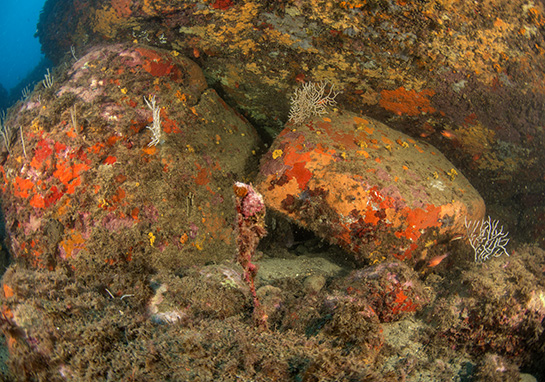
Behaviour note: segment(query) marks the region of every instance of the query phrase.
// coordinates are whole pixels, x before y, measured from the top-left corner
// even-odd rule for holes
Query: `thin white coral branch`
[[[502,225],[498,231],[499,220],[492,220],[490,216],[486,219],[471,222],[465,221],[466,235],[470,244],[474,250],[475,256],[475,262],[481,263],[492,257],[498,257],[504,254],[510,256],[505,247],[511,239],[507,238],[509,232],[503,232],[503,227]]]
[[[42,80],[42,83],[45,88],[49,89],[53,87],[54,82],[54,78],[52,74],[50,72],[49,68],[47,68],[47,72],[44,76],[44,80]]]
[[[289,116],[289,121],[299,125],[312,116],[317,116],[327,113],[326,106],[335,106],[336,104],[335,98],[339,93],[334,91],[332,86],[328,87],[330,91],[326,92],[327,83],[322,82],[318,83],[308,82],[297,88],[291,98],[291,106]]]
[[[0,116],[0,135],[1,135],[3,139],[4,145],[8,154],[11,154],[10,150],[11,134],[12,132],[5,123],[6,117],[5,111],[1,111]]]
[[[151,130],[152,134],[152,140],[148,143],[148,147],[155,146],[162,141],[162,132],[160,112],[160,107],[156,105],[156,100],[155,95],[149,97],[149,101],[145,96],[144,100],[152,112],[153,116],[153,122],[151,126],[146,126],[147,129]]]

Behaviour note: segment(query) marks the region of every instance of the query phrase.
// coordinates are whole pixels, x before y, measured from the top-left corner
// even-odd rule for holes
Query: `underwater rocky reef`
[[[7,111],[3,124],[0,162],[2,211],[6,237],[1,247],[6,265],[0,296],[1,326],[9,356],[1,375],[4,380],[39,381],[440,381],[516,381],[523,377],[544,379],[545,258],[543,228],[545,180],[543,59],[545,17],[542,3],[489,1],[476,3],[380,1],[373,2],[287,1],[47,0],[37,31],[45,54],[57,65],[30,94]]]

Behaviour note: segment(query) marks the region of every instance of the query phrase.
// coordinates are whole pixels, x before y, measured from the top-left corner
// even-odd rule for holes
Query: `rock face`
[[[421,311],[432,299],[430,291],[426,289],[416,272],[404,263],[398,262],[390,262],[370,266],[353,271],[347,276],[336,281],[338,290],[346,293],[329,296],[329,300],[333,301],[337,298],[342,300],[350,296],[353,302],[362,306],[369,306],[381,322],[391,322],[400,320],[406,315]]]
[[[233,258],[234,254],[232,183],[243,178],[260,140],[251,126],[224,103],[214,90],[208,89],[203,74],[196,64],[176,53],[139,45],[128,46],[119,44],[96,48],[80,59],[66,73],[54,72],[54,82],[49,89],[41,86],[8,117],[6,126],[21,126],[12,130],[10,153],[5,152],[0,170],[4,181],[2,187],[4,212],[12,253],[32,265],[53,268],[61,261],[77,259],[111,264],[128,261],[135,256],[145,256],[151,265],[168,264],[172,266]],[[152,142],[151,127],[161,118],[161,134],[156,146]],[[151,95],[155,101],[156,113],[151,110]]]
[[[489,0],[478,4],[443,0],[424,2],[386,0],[378,2],[316,0],[310,1],[219,0],[215,1],[177,0],[95,0],[88,2],[69,0],[48,0],[40,17],[38,33],[44,54],[58,64],[73,45],[79,55],[94,44],[106,41],[137,41],[180,51],[192,58],[203,68],[210,82],[222,90],[221,96],[271,134],[280,132],[289,112],[289,94],[303,81],[327,81],[343,93],[338,99],[344,109],[367,115],[437,147],[460,168],[484,198],[490,211],[515,233],[543,242],[545,208],[541,196],[544,190],[545,91],[542,85],[545,65],[545,10],[543,2],[522,0]]]
[[[428,242],[439,241],[464,232],[464,221],[483,218],[485,210],[483,199],[462,174],[433,146],[419,142],[372,119],[347,112],[314,118],[302,125],[287,124],[262,161],[258,186],[268,206],[279,211],[333,243],[340,245],[364,259],[372,256],[392,254],[399,259],[410,259],[415,250],[423,250]]]
[[[462,168],[487,201],[522,229],[526,224],[543,241],[544,217],[544,120],[545,5],[526,0],[469,2],[381,0],[377,1],[149,0],[47,0],[37,28],[43,51],[58,67],[47,81],[9,111],[0,158],[2,201],[10,250],[16,259],[3,276],[0,294],[1,323],[15,376],[0,380],[87,381],[118,380],[302,380],[420,380],[516,380],[518,367],[540,366],[538,377],[543,381],[543,324],[545,316],[545,251],[525,246],[483,265],[472,264],[469,245],[449,240],[463,232],[464,219],[480,219],[484,213],[483,200],[453,165],[431,143]],[[248,122],[225,104],[207,82],[228,102],[249,117],[266,137],[284,129],[292,92],[300,83],[331,85],[344,112],[287,125],[263,160],[257,185],[271,207],[356,255],[361,269],[332,266],[309,241],[295,250],[310,255],[289,259],[289,272],[255,278],[254,245],[264,232],[262,199],[245,185],[258,169],[255,153],[260,141]],[[235,256],[233,185],[236,181],[239,219],[240,266],[217,263]],[[318,113],[329,95],[311,105]]]

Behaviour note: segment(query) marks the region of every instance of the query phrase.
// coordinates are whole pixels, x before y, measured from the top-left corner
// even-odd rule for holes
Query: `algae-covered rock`
[[[542,195],[545,189],[543,143],[545,139],[545,92],[542,85],[545,65],[545,8],[543,2],[523,0],[491,0],[477,3],[442,0],[424,1],[344,1],[322,0],[309,1],[229,0],[203,1],[95,0],[83,6],[80,0],[48,0],[41,15],[37,34],[47,57],[58,65],[72,46],[78,55],[98,42],[135,41],[178,50],[196,60],[225,99],[272,136],[279,132],[288,116],[290,95],[301,82],[324,81],[335,85],[343,109],[365,114],[437,147],[460,168],[484,198],[490,210],[504,215],[501,220],[527,238],[544,243]],[[506,220],[508,215],[517,216],[522,210],[527,218]]]
[[[258,184],[267,204],[324,238],[349,250],[362,260],[370,258],[375,250],[383,255],[392,254],[400,259],[410,259],[415,251],[425,249],[427,243],[446,239],[465,232],[464,220],[482,219],[484,212],[484,201],[461,173],[433,146],[415,140],[375,120],[348,112],[341,112],[323,118],[317,117],[302,125],[288,123],[262,160]]]
[[[135,256],[144,256],[155,266],[177,266],[232,258],[234,254],[232,184],[245,178],[259,141],[253,127],[224,103],[214,90],[208,89],[203,74],[195,63],[175,52],[138,45],[119,45],[96,47],[80,59],[67,72],[55,71],[52,85],[46,88],[41,86],[7,118],[6,126],[21,126],[14,133],[10,150],[0,168],[4,181],[2,187],[4,212],[11,250],[15,257],[37,266],[53,268],[63,261],[95,262],[112,264],[131,260]],[[158,123],[160,127],[156,142],[152,129]]]
[[[338,290],[345,291],[346,296],[350,296],[351,300],[360,304],[369,306],[382,322],[388,322],[399,321],[404,317],[421,311],[432,299],[432,292],[427,290],[415,271],[408,267],[405,263],[393,262],[378,264],[351,272],[348,276],[336,281]]]
[[[489,353],[499,354],[520,365],[530,361],[535,355],[542,351],[545,313],[545,283],[543,279],[543,270],[545,266],[545,251],[537,247],[524,245],[513,251],[508,261],[503,258],[494,258],[483,265],[454,270],[443,279],[435,288],[442,291],[429,307],[424,317],[435,326],[435,341],[442,346],[446,346],[445,341],[454,346],[464,346],[474,354],[485,355]]]

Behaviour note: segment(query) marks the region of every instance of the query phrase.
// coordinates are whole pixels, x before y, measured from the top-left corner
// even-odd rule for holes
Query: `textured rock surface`
[[[73,44],[78,54],[99,41],[137,41],[180,50],[197,61],[224,99],[269,133],[279,132],[287,118],[290,94],[300,81],[327,81],[343,92],[338,101],[342,108],[369,116],[434,145],[461,169],[484,198],[491,210],[511,231],[536,240],[543,240],[545,208],[541,202],[544,190],[545,92],[542,82],[545,65],[545,16],[543,2],[488,0],[476,3],[442,0],[423,2],[376,1],[286,0],[281,1],[229,0],[207,1],[96,0],[89,2],[66,0],[48,0],[37,29],[46,55],[58,63]]]
[[[464,216],[480,217],[483,205],[452,166],[427,160],[442,158],[433,148],[395,132],[400,131],[438,147],[472,182],[504,225],[543,237],[544,149],[544,11],[542,2],[490,0],[476,2],[379,0],[375,1],[291,0],[47,0],[38,30],[44,53],[58,65],[51,90],[38,85],[32,96],[8,112],[9,151],[1,149],[3,200],[15,259],[2,278],[0,328],[4,332],[14,376],[0,379],[57,381],[150,380],[406,381],[439,380],[517,380],[517,367],[531,372],[543,380],[543,320],[545,316],[544,250],[510,244],[509,255],[476,265],[465,240],[447,241],[460,230]],[[277,219],[278,227],[270,229],[271,254],[292,260],[265,259],[285,270],[258,274],[256,289],[270,330],[258,328],[250,312],[255,304],[241,268],[216,261],[234,257],[232,184],[254,180],[245,169],[257,169],[252,150],[259,142],[251,127],[225,104],[206,83],[253,122],[263,136],[278,134],[287,120],[290,95],[300,83],[322,82],[334,85],[340,107],[385,123],[396,131],[390,132],[369,118],[349,121],[350,129],[332,127],[332,120],[315,120],[311,128],[290,126],[265,158],[267,175],[278,181],[264,185],[285,196],[279,209],[351,250],[372,266],[355,269],[347,253]],[[158,147],[150,147],[152,114],[142,98],[155,94],[165,131]],[[388,261],[388,253],[410,261]],[[326,267],[323,255],[340,268]],[[205,72],[201,71],[183,56],[191,57]]]
[[[475,189],[438,150],[428,144],[419,142],[372,119],[347,112],[342,112],[314,118],[303,125],[288,124],[262,160],[258,183],[267,205],[285,214],[322,237],[346,248],[364,260],[373,256],[392,254],[400,259],[410,259],[416,249],[418,254],[431,242],[441,241],[464,232],[464,220],[482,219],[484,212],[484,202]]]
[[[463,344],[475,354],[495,354],[502,355],[519,364],[526,363],[532,358],[537,358],[540,365],[543,353],[543,338],[545,311],[545,283],[543,279],[543,270],[545,266],[545,251],[535,246],[520,246],[508,262],[498,260],[490,262],[488,267],[472,267],[462,271],[454,270],[435,286],[443,291],[425,313],[426,321],[431,323],[436,329],[437,338],[432,340],[440,343]],[[536,368],[543,370],[542,365]]]
[[[76,62],[68,72],[55,71],[56,80],[51,89],[38,89],[10,115],[6,123],[10,126],[22,126],[15,137],[9,154],[0,168],[4,181],[2,185],[4,212],[12,253],[34,265],[52,268],[60,261],[82,257],[88,261],[114,263],[128,261],[134,256],[146,256],[152,264],[179,265],[234,258],[232,183],[243,178],[259,141],[253,128],[223,102],[214,90],[208,89],[201,71],[196,64],[178,54],[143,46],[114,45],[96,48]],[[151,131],[145,127],[152,125],[152,112],[143,100],[152,94],[156,97],[162,123],[162,142],[150,147]],[[24,151],[19,133],[24,137]]]
[[[362,306],[369,306],[383,323],[398,321],[406,315],[421,311],[432,299],[432,293],[426,289],[413,270],[403,263],[384,263],[356,270],[344,278],[337,280],[339,290],[345,291],[345,294],[336,297],[344,298],[351,297],[353,302]],[[333,296],[329,298],[334,300]]]

